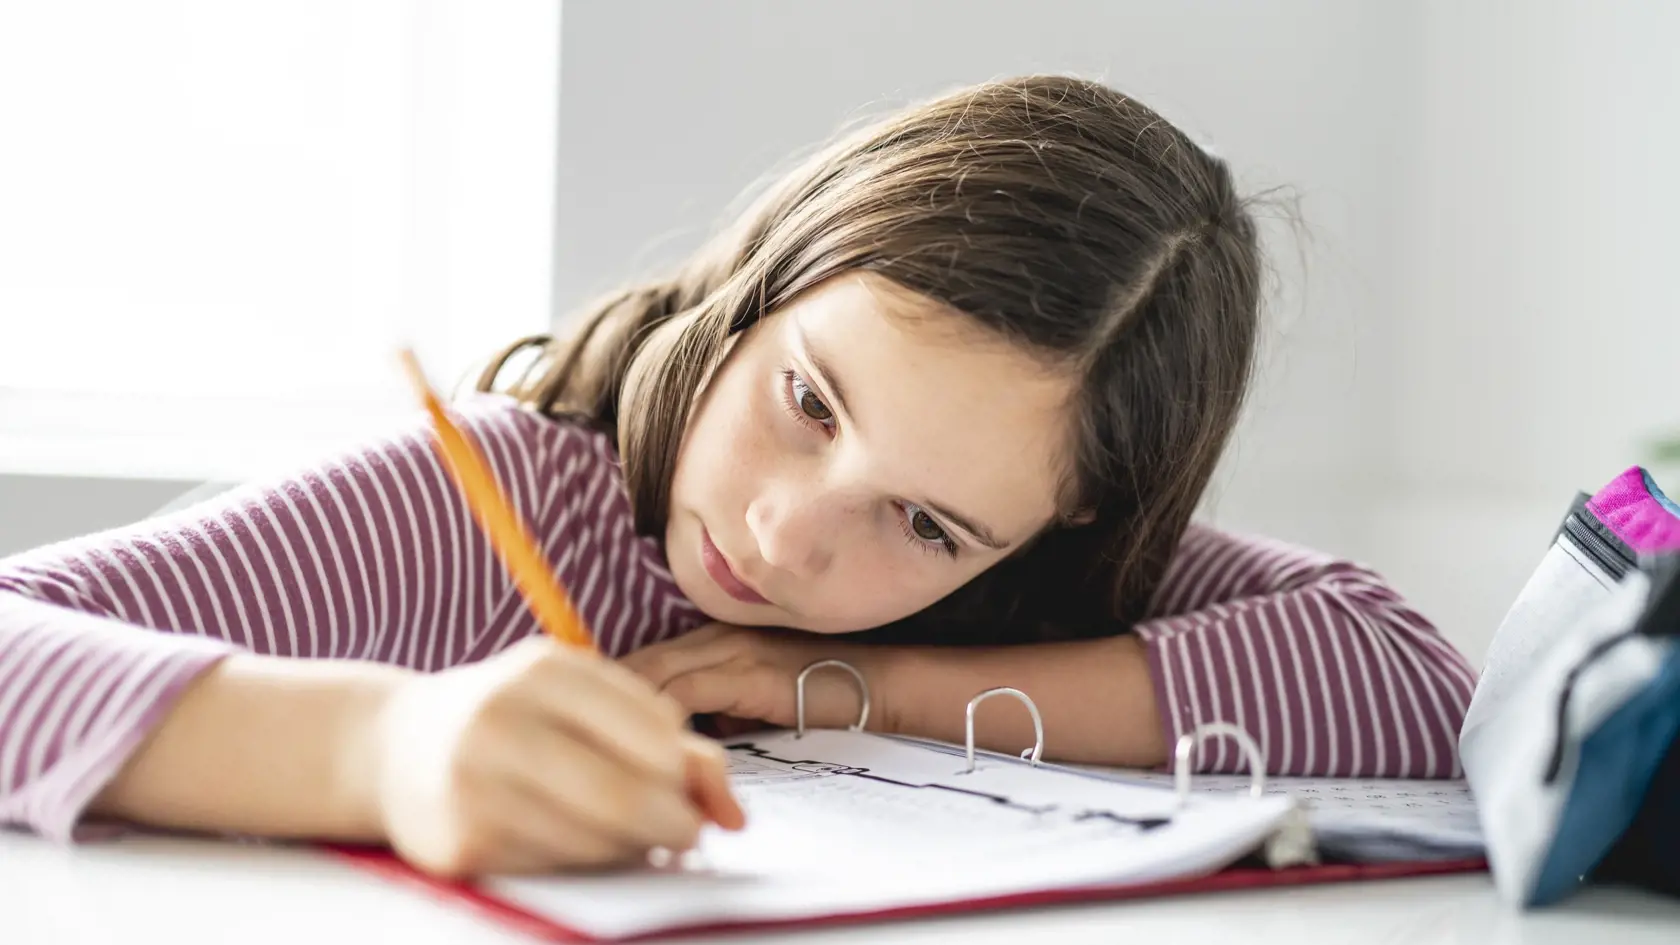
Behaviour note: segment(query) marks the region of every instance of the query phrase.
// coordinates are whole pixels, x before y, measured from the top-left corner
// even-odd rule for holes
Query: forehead
[[[853,274],[829,280],[784,309],[779,329],[796,352],[805,344],[836,374],[852,416],[849,433],[885,486],[982,517],[1007,539],[1021,541],[1053,515],[1067,455],[1072,377],[960,315],[872,274]]]

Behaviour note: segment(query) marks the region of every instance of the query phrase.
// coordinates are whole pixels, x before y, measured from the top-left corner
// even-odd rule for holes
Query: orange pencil
[[[594,640],[549,568],[529,530],[503,496],[479,450],[448,417],[412,351],[404,348],[400,353],[402,363],[432,420],[447,470],[465,497],[466,503],[538,619],[540,626],[556,640],[599,654]],[[711,762],[707,756],[690,752],[685,778],[689,795],[713,822],[733,831],[745,824],[744,814],[723,780],[721,761]]]
[[[557,640],[598,652],[592,637],[549,568],[529,530],[499,490],[480,451],[449,418],[411,350],[405,348],[400,353],[402,364],[433,421],[439,448],[446,461],[447,470],[463,494],[468,507],[535,614],[541,627]]]

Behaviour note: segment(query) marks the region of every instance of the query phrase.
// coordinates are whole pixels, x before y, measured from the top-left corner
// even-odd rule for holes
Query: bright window
[[[0,7],[0,471],[238,479],[302,460],[378,430],[412,407],[393,360],[398,344],[414,344],[438,383],[451,384],[494,347],[549,325],[560,4],[455,0],[289,0],[265,3],[218,0],[55,0]]]

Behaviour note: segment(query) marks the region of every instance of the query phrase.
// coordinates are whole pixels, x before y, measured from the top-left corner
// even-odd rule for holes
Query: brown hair
[[[1035,76],[982,84],[911,107],[844,136],[799,165],[668,277],[629,287],[595,305],[572,338],[524,338],[501,353],[478,380],[479,389],[491,389],[510,357],[530,347],[539,355],[509,391],[541,413],[579,417],[617,435],[639,532],[662,536],[676,460],[690,405],[729,337],[832,275],[864,269],[963,313],[978,325],[1079,372],[1066,512],[1084,511],[1083,525],[1068,518],[932,607],[871,635],[892,640],[993,642],[1111,634],[1146,616],[1153,594],[1238,419],[1254,361],[1262,271],[1256,227],[1225,166],[1148,108],[1101,84],[1072,78]],[[634,413],[620,414],[627,384],[639,389]]]

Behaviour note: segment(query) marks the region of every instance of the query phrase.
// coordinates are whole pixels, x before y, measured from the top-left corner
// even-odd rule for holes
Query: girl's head
[[[714,619],[839,633],[883,626],[888,634],[955,641],[1090,634],[1139,618],[1214,469],[1240,411],[1256,343],[1261,271],[1255,228],[1225,166],[1147,108],[1097,83],[1053,76],[982,84],[908,109],[844,137],[800,165],[670,277],[615,295],[567,342],[550,342],[515,391],[543,411],[581,414],[617,433],[639,529],[663,537],[673,574],[685,592]],[[480,381],[489,387],[506,355]]]

